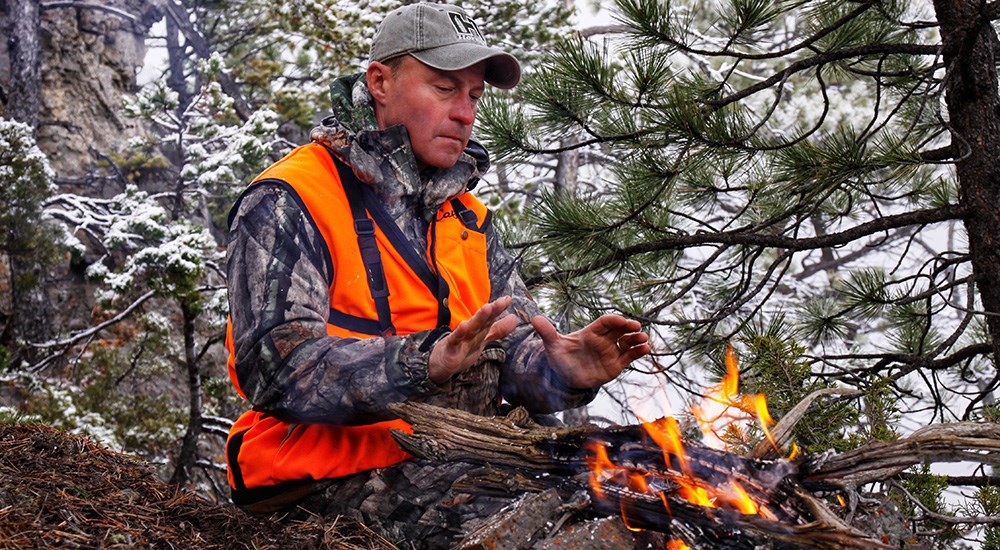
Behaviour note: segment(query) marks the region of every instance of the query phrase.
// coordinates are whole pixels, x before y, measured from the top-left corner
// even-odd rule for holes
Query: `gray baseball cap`
[[[482,61],[486,62],[485,81],[498,88],[505,89],[513,88],[520,81],[521,69],[516,58],[500,49],[488,46],[482,33],[473,19],[460,7],[443,4],[419,3],[404,6],[390,12],[378,27],[371,46],[370,61],[382,62],[404,54],[409,54],[430,67],[447,71],[464,69]]]

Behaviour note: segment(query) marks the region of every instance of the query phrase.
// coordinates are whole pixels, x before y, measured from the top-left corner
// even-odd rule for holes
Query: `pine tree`
[[[685,1],[616,0],[617,32],[563,43],[524,82],[513,99],[488,101],[480,115],[489,147],[509,160],[538,161],[573,150],[582,157],[581,180],[574,193],[548,187],[532,205],[536,231],[511,233],[512,249],[523,252],[525,278],[557,308],[584,319],[612,308],[644,320],[655,337],[653,360],[641,367],[696,395],[703,388],[704,365],[717,369],[725,341],[739,345],[750,380],[773,380],[781,366],[806,367],[807,375],[795,383],[849,386],[868,392],[855,406],[865,422],[856,437],[892,437],[900,418],[914,424],[984,418],[1000,381],[1000,233],[1000,112],[998,108],[996,6],[982,2],[880,0],[771,2],[758,0]],[[846,419],[828,426],[832,431],[853,425]]]
[[[48,295],[46,282],[49,269],[57,262],[64,233],[42,214],[44,203],[54,192],[53,173],[45,156],[36,145],[32,127],[25,123],[0,118],[0,270],[2,281],[4,307],[0,318],[0,371],[30,360],[35,355],[32,345],[52,333],[51,320],[51,303]]]
[[[644,318],[670,348],[661,359],[686,360],[749,328],[751,319],[785,314],[808,349],[816,374],[854,385],[877,374],[901,383],[918,370],[931,381],[982,380],[985,386],[960,408],[944,397],[933,400],[939,419],[970,418],[979,402],[996,388],[995,369],[1000,329],[990,312],[1000,311],[991,282],[1000,263],[992,246],[997,228],[993,154],[997,93],[992,46],[996,40],[990,12],[938,3],[936,13],[907,2],[767,2],[736,0],[715,4],[621,0],[617,5],[625,32],[601,42],[580,39],[564,43],[520,89],[516,102],[490,102],[482,118],[491,146],[508,159],[565,150],[553,136],[580,135],[575,147],[601,160],[590,171],[604,176],[578,194],[550,193],[536,205],[539,227],[534,246],[547,261],[530,274],[532,284],[546,284],[561,301],[597,309],[614,307]]]

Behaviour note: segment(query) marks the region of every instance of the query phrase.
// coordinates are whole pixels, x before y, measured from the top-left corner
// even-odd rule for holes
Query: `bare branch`
[[[30,371],[38,371],[46,366],[57,357],[62,355],[69,347],[95,335],[105,329],[126,319],[137,308],[155,295],[155,291],[150,290],[138,298],[126,308],[113,317],[105,321],[62,340],[37,344],[32,344],[36,347],[43,348],[61,347],[65,349],[56,354],[48,356],[41,361],[29,367]]]
[[[589,38],[595,36],[607,34],[621,34],[634,31],[635,29],[629,26],[621,24],[613,24],[609,25],[601,25],[588,27],[580,30],[579,35],[584,38]]]

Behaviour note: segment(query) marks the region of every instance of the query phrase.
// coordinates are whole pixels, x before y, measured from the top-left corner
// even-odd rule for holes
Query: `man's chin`
[[[425,159],[423,160],[423,164],[429,167],[432,167],[446,169],[455,166],[461,156],[462,151],[452,154],[438,154],[431,158]]]

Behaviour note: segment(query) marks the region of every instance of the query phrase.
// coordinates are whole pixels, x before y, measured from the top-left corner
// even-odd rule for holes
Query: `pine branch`
[[[803,251],[845,245],[865,237],[892,230],[913,225],[924,225],[962,219],[966,213],[966,208],[959,205],[951,205],[943,207],[919,210],[890,216],[885,216],[840,232],[814,237],[799,238],[780,235],[757,233],[758,227],[743,228],[732,232],[681,234],[662,239],[622,247],[603,257],[578,268],[553,271],[526,281],[531,286],[569,277],[574,277],[600,270],[624,262],[636,255],[710,245],[735,246],[747,246],[782,249],[793,251]]]
[[[942,52],[940,46],[934,45],[906,44],[873,44],[824,53],[808,58],[796,61],[761,82],[730,95],[716,100],[707,100],[706,104],[715,109],[719,109],[727,105],[737,102],[786,80],[795,74],[817,66],[860,57],[891,54],[926,55],[938,55]]]
[[[806,39],[783,49],[762,54],[754,54],[729,49],[728,45],[720,50],[713,50],[693,48],[666,35],[656,32],[650,32],[646,29],[635,30],[636,33],[649,33],[653,38],[661,40],[686,53],[697,56],[718,57],[729,57],[741,60],[757,60],[780,59],[799,51],[812,47],[812,45],[856,19],[869,9],[880,4],[882,0],[865,0],[854,10],[827,26],[814,32]]]
[[[991,345],[986,343],[980,343],[967,346],[950,355],[935,360],[927,355],[894,353],[876,354],[855,354],[827,355],[823,359],[827,361],[878,361],[872,366],[854,370],[854,372],[877,374],[882,373],[892,364],[903,364],[908,366],[903,375],[918,369],[935,371],[944,370],[976,357],[989,355],[992,351]]]

